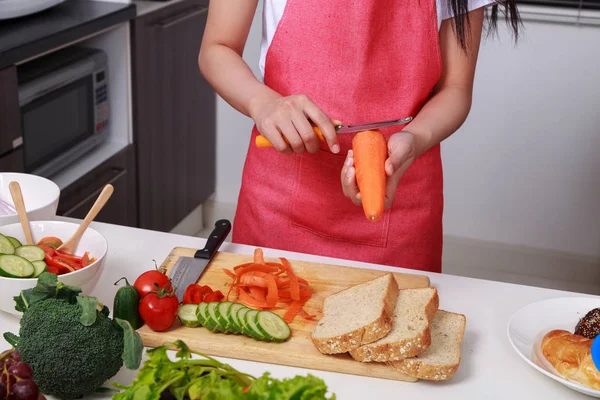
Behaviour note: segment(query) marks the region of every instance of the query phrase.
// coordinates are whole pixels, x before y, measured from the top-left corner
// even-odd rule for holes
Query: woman
[[[257,80],[241,57],[258,0],[211,0],[199,61],[200,70],[220,96],[255,122],[245,164],[233,232],[233,242],[441,273],[443,192],[440,143],[458,129],[467,117],[471,105],[473,81],[484,17],[484,10],[493,0],[401,0],[265,0],[261,60],[264,84]],[[362,211],[359,191],[356,184],[351,147],[352,134],[336,135],[333,122],[340,121],[349,125],[404,118],[415,117],[410,124],[381,130],[388,141],[386,212],[378,222],[369,222]],[[516,34],[519,22],[514,0],[508,0],[503,6]],[[258,133],[266,136],[275,149],[258,148],[253,144]],[[320,142],[310,124],[320,127],[326,140]],[[498,5],[493,5],[491,23],[496,23]]]

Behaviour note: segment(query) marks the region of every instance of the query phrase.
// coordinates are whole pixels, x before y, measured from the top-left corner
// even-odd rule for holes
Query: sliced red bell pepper
[[[93,261],[94,260],[90,259],[88,251],[87,253],[86,251],[81,259],[80,263],[82,267],[82,268],[87,266],[93,262]]]
[[[78,262],[73,261],[60,255],[55,255],[55,256],[51,258],[56,262],[66,265],[67,265],[74,270],[78,270],[81,269],[81,264]]]
[[[46,256],[53,257],[55,254],[55,249],[49,246],[41,244],[37,246],[44,250]]]
[[[205,297],[213,292],[210,287],[205,285],[201,286],[197,284],[190,284],[184,293],[183,304],[199,304],[204,301]]]
[[[83,258],[73,255],[69,254],[59,250],[56,250],[56,255],[69,260],[78,264],[81,265],[81,259]]]
[[[61,261],[56,259],[56,257],[50,257],[46,256],[45,261],[48,266],[48,267],[52,267],[58,270],[58,274],[73,272],[75,271],[72,267],[67,264],[66,264]]]
[[[222,292],[218,290],[212,293],[208,294],[204,299],[204,302],[219,302],[223,300],[224,298],[224,296]]]

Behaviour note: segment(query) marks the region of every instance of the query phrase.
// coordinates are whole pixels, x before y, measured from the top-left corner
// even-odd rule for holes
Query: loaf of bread
[[[542,341],[542,351],[544,356],[562,376],[569,380],[577,382],[592,389],[600,390],[600,373],[594,364],[591,355],[591,347],[593,340],[574,334],[565,330],[552,330],[545,335]]]
[[[415,356],[426,350],[431,345],[430,322],[438,310],[439,300],[436,288],[428,287],[427,288],[409,289],[400,290],[394,312],[393,328],[387,336],[374,342],[350,351],[350,355],[355,359],[362,362],[379,362],[396,361]]]
[[[326,298],[324,302],[323,316],[310,336],[316,348],[323,354],[334,354],[345,353],[360,346],[371,343],[386,336],[391,331],[393,324],[393,314],[398,295],[399,288],[395,278],[390,272],[374,279],[341,291]]]

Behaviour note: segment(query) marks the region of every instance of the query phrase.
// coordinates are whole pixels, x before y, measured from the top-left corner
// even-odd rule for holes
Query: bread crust
[[[311,338],[316,348],[323,354],[336,354],[345,353],[351,350],[378,340],[386,336],[391,330],[393,326],[393,313],[398,295],[399,287],[395,278],[391,273],[387,273],[391,276],[391,283],[388,287],[386,295],[383,300],[381,315],[375,320],[365,326],[344,334],[332,337],[316,338],[311,333]],[[373,280],[381,278],[381,276],[373,279]]]
[[[439,296],[436,288],[432,288],[434,291],[434,295],[426,306],[425,313],[428,323],[427,328],[413,337],[405,340],[380,344],[374,343],[368,344],[352,350],[351,349],[350,354],[355,360],[363,362],[377,362],[398,361],[407,358],[416,356],[426,350],[431,345],[431,338],[429,324],[437,311],[439,306]]]
[[[451,379],[458,370],[462,356],[462,352],[459,351],[458,361],[454,364],[448,365],[434,364],[418,358],[418,356],[398,361],[388,362],[387,365],[406,375],[416,378],[424,380],[438,381]],[[457,340],[460,346],[464,337],[464,333],[466,328],[466,317],[462,314],[453,313],[462,316],[463,324],[459,338]]]

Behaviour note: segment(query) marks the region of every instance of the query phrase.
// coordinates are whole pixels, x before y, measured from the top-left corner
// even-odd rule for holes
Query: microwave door
[[[56,169],[51,166],[62,164],[65,157],[73,157],[72,150],[78,143],[83,142],[95,133],[95,124],[93,96],[94,87],[93,82],[93,75],[89,75],[36,97],[33,101],[21,106],[21,118],[26,172],[33,173],[45,176],[50,174],[49,170]]]

